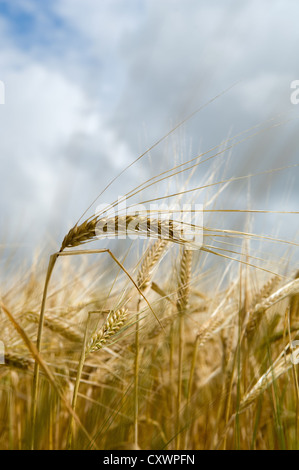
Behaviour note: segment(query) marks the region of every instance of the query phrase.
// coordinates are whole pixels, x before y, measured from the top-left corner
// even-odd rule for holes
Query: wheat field
[[[142,214],[144,225],[138,220],[132,231],[146,238],[131,240],[97,240],[96,227],[102,220],[108,236],[110,219],[100,213],[81,220],[71,228],[49,260],[39,253],[29,269],[17,271],[1,290],[1,339],[5,346],[4,364],[0,365],[0,449],[128,449],[132,450],[277,449],[299,449],[299,401],[298,370],[291,344],[296,341],[299,323],[298,237],[280,238],[267,230],[267,219],[274,211],[246,207],[232,209],[223,191],[230,183],[244,181],[243,192],[246,197],[248,179],[254,179],[254,167],[244,175],[222,176],[223,167],[217,164],[203,182],[191,183],[204,162],[222,155],[224,164],[229,166],[228,152],[244,140],[254,138],[259,129],[252,129],[204,153],[180,161],[133,188],[127,198],[140,197],[139,202],[147,200],[146,189],[152,189],[166,181],[169,193],[151,196],[147,201],[159,199],[167,204],[170,195],[180,204],[185,197],[203,204],[203,226],[194,225],[195,230],[202,232],[202,244],[197,247],[182,235],[171,218],[171,231],[165,236],[160,225],[158,236],[147,229],[154,215]],[[125,234],[135,217],[121,214],[113,218],[118,234]],[[279,214],[296,224],[299,214],[290,207]],[[250,230],[253,221],[264,214],[263,233]],[[229,225],[233,214],[242,215],[242,225]],[[222,226],[219,219],[230,222]]]

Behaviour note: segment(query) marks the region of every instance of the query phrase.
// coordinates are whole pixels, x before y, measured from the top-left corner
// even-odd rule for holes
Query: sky
[[[225,177],[234,177],[287,166],[293,167],[267,176],[260,176],[231,185],[226,197],[226,204],[248,205],[248,192],[250,186],[250,207],[258,209],[297,211],[299,198],[298,171],[297,121],[299,106],[290,102],[291,82],[299,78],[298,46],[299,42],[299,5],[297,0],[213,0],[54,0],[47,2],[36,0],[0,0],[0,80],[5,86],[5,103],[0,105],[0,162],[1,174],[0,207],[1,238],[33,252],[35,245],[58,246],[65,232],[74,224],[111,179],[180,121],[201,106],[209,104],[118,179],[101,198],[101,203],[108,203],[124,194],[149,176],[218,145],[226,139],[256,125],[271,127],[274,123],[279,125],[235,147],[223,157]],[[270,218],[270,230],[281,228],[283,236],[293,240],[299,227],[295,216]],[[205,167],[195,178],[202,183],[213,167]]]

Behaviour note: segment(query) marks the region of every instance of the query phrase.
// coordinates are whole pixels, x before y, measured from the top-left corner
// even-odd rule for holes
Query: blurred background
[[[298,106],[290,102],[291,82],[299,78],[298,48],[299,44],[299,3],[295,0],[206,1],[200,0],[53,0],[49,2],[34,0],[0,0],[0,80],[5,84],[5,104],[0,104],[0,152],[1,186],[0,213],[2,251],[9,247],[30,258],[37,246],[51,252],[57,249],[62,238],[111,179],[174,126],[199,107],[213,100],[169,138],[157,147],[116,181],[98,202],[109,203],[150,176],[206,151],[227,139],[251,127],[262,123],[262,128],[271,128],[226,152],[219,160],[219,167],[224,163],[223,172],[218,175],[219,180],[287,166],[291,168],[238,181],[230,185],[223,200],[223,208],[247,208],[297,212],[299,196],[298,173]],[[294,240],[298,231],[297,215],[268,215],[265,227],[265,215],[257,216],[255,230]],[[206,177],[219,168],[213,158],[210,164],[200,166],[194,177],[194,187],[204,183]]]

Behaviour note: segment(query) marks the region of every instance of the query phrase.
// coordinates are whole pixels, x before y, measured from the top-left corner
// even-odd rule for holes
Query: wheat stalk
[[[114,312],[110,312],[104,324],[101,329],[93,334],[89,341],[87,341],[90,318],[89,314],[85,330],[81,354],[78,366],[72,401],[72,408],[75,413],[83,367],[86,357],[91,353],[95,352],[103,348],[108,340],[119,331],[119,330],[123,325],[127,317],[127,309],[122,308]],[[67,442],[68,449],[71,449],[74,431],[74,421],[72,416],[69,423]]]
[[[265,283],[259,291],[254,297],[251,303],[251,307],[252,309],[259,303],[263,300],[271,295],[273,291],[281,280],[280,276],[275,275],[270,278],[268,282]]]
[[[279,289],[268,297],[257,304],[253,308],[248,311],[245,322],[245,334],[247,331],[251,333],[260,319],[262,313],[277,303],[283,300],[287,297],[296,295],[299,291],[299,279],[295,279],[289,283]]]
[[[270,385],[282,375],[290,369],[293,365],[291,361],[291,354],[286,355],[284,350],[275,362],[260,378],[256,383],[250,390],[243,398],[240,403],[239,412],[243,411],[251,405]]]
[[[111,337],[117,333],[124,324],[128,315],[128,311],[125,307],[118,310],[109,314],[104,324],[99,331],[93,334],[87,344],[85,355],[87,355],[103,348],[107,342]]]
[[[178,324],[179,332],[178,330],[179,344],[179,350],[177,390],[177,398],[176,433],[176,449],[180,450],[180,416],[182,393],[182,376],[183,360],[184,338],[184,320],[183,315],[186,311],[189,300],[190,285],[192,261],[192,252],[184,247],[181,259],[179,278],[177,306],[179,314]]]
[[[185,312],[188,306],[189,301],[190,285],[191,274],[192,262],[192,257],[193,253],[192,250],[187,250],[189,249],[184,248],[180,266],[179,281],[178,293],[177,306],[178,312],[181,314]]]
[[[162,255],[163,255],[168,244],[168,240],[158,240],[152,244],[150,248],[147,251],[145,255],[140,268],[138,272],[137,279],[137,285],[141,291],[147,290],[151,282],[152,275],[154,269],[161,259]]]
[[[145,292],[149,288],[154,269],[159,262],[167,246],[168,242],[167,240],[159,239],[153,243],[147,251],[137,275],[137,285],[141,292]],[[139,363],[140,346],[139,341],[139,311],[141,299],[138,299],[137,308],[135,328],[135,350],[134,373],[134,443],[138,448],[138,426],[139,404]]]
[[[196,340],[200,348],[221,328],[228,324],[229,321],[237,314],[237,310],[232,307],[234,306],[227,305],[229,306],[224,305],[229,298],[232,292],[235,287],[235,284],[233,284],[228,291],[225,296],[216,309],[212,314],[209,319],[204,322],[199,329],[197,333]]]
[[[50,369],[41,356],[36,346],[32,342],[26,333],[5,305],[0,300],[0,306],[11,322],[15,329],[19,334],[22,339],[33,357],[39,364],[47,377],[50,383],[53,387],[69,412],[74,420],[79,424],[82,430],[88,439],[93,440],[74,411],[69,404],[64,395],[61,389],[56,382],[55,378]],[[34,432],[32,435],[35,436]]]
[[[256,295],[251,303],[251,311],[254,312],[256,305],[260,304],[264,300],[269,297],[281,279],[279,276],[275,275],[265,284],[257,295]],[[251,337],[254,331],[259,325],[262,318],[263,309],[259,309],[259,310],[251,314],[251,317],[246,326],[246,333],[248,337]]]
[[[63,255],[84,254],[81,250],[70,252],[64,252],[64,249],[84,244],[94,239],[97,235],[97,224],[101,221],[101,228],[103,232],[109,234],[122,233],[122,223],[125,228],[125,234],[129,229],[135,234],[138,232],[151,234],[151,220],[146,218],[146,228],[143,227],[144,218],[140,219],[137,215],[135,216],[127,216],[120,218],[117,216],[109,220],[101,219],[97,216],[91,219],[88,219],[80,225],[76,225],[68,232],[63,241],[59,252],[50,256],[44,288],[38,327],[37,340],[36,344],[38,352],[40,352],[41,344],[42,332],[44,324],[45,307],[47,296],[47,292],[54,267],[59,256]],[[34,442],[34,432],[36,419],[39,370],[39,364],[36,360],[34,369],[32,393],[32,408],[31,413],[32,429],[31,448],[33,448]],[[135,286],[148,305],[153,314],[155,314],[145,297],[132,278],[123,266],[112,253],[108,248],[102,250],[96,250],[97,253],[104,252],[108,253],[118,265],[126,274]],[[160,239],[165,226],[162,226],[160,221],[158,221],[158,235]],[[168,225],[168,230],[172,237],[174,237],[174,230],[173,225],[170,221]],[[113,224],[113,231],[109,232],[110,225]],[[134,222],[134,229],[131,228],[131,222]],[[93,253],[93,250],[89,250],[89,253]]]
[[[298,294],[296,295],[291,296],[290,301],[290,307],[291,317],[298,317],[299,311],[299,296]],[[297,271],[295,275],[294,279],[298,279],[299,277],[299,271]]]
[[[268,309],[274,305],[278,302],[281,301],[286,298],[286,297],[295,295],[299,293],[299,279],[296,279],[282,287],[274,293],[269,296],[269,297],[258,304],[251,310],[250,315],[253,315],[261,310],[265,310]]]

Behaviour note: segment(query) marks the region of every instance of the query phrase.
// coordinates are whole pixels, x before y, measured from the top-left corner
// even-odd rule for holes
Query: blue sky
[[[23,244],[30,247],[39,240],[31,241],[30,227],[37,223],[47,235],[46,242],[58,243],[62,234],[73,224],[110,179],[179,121],[199,106],[238,81],[233,88],[208,106],[141,164],[131,168],[105,196],[108,202],[132,188],[148,175],[160,171],[175,160],[189,158],[218,144],[224,139],[280,113],[287,113],[277,120],[286,120],[291,117],[292,121],[235,149],[225,175],[232,176],[298,163],[296,136],[298,109],[290,103],[290,82],[299,78],[299,65],[297,55],[299,40],[299,3],[295,0],[206,1],[200,0],[65,0],[46,2],[28,0],[0,1],[0,79],[5,83],[6,103],[0,106],[0,160],[2,175],[0,207],[2,220],[18,241],[21,233]],[[271,187],[264,177],[251,180],[251,205],[256,208],[283,210],[298,210],[298,170],[294,168],[271,177]],[[248,188],[245,184],[227,195],[228,201],[236,202],[236,194],[241,205],[246,204]],[[212,169],[207,167],[197,176],[200,181]],[[272,220],[273,226],[284,225],[282,220]],[[296,223],[294,218],[291,224],[294,238]]]

